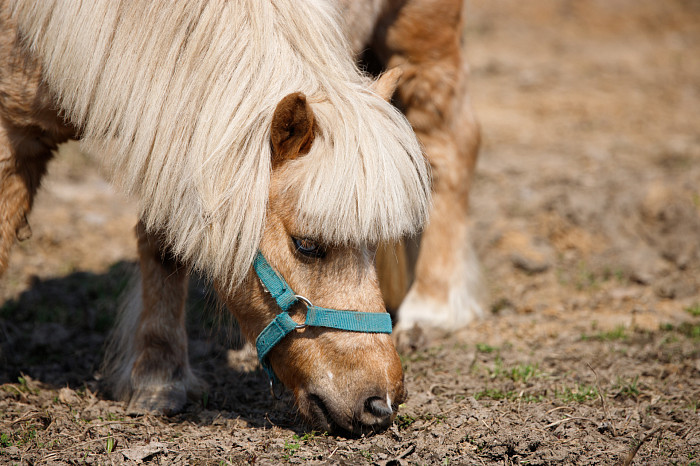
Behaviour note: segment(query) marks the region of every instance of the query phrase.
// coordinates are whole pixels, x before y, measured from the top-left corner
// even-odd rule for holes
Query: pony
[[[400,312],[408,327],[432,307],[447,315],[436,326],[467,322],[473,311],[454,287],[464,285],[464,250],[466,218],[449,227],[456,233],[441,232],[442,216],[453,217],[449,203],[456,198],[458,213],[465,211],[464,180],[468,180],[475,160],[473,119],[462,108],[465,96],[459,38],[461,3],[450,1],[424,15],[425,1],[396,2],[216,0],[169,2],[97,0],[88,3],[53,0],[0,0],[0,274],[6,268],[11,244],[32,234],[26,218],[56,146],[69,139],[80,139],[84,150],[97,156],[114,184],[138,200],[140,221],[136,227],[141,279],[120,317],[106,359],[104,381],[111,395],[127,401],[129,410],[174,414],[206,387],[189,366],[184,306],[188,275],[194,270],[207,277],[249,341],[255,341],[284,313],[295,323],[260,360],[292,392],[299,412],[314,428],[357,436],[389,427],[406,395],[400,360],[388,332],[302,324],[306,314],[319,306],[344,310],[345,315],[382,314],[387,311],[375,266],[378,245],[417,235],[426,223],[434,194],[431,222],[423,233],[422,248],[440,247],[418,257],[414,284]],[[286,310],[253,265],[259,255],[294,296]],[[372,80],[354,61],[369,44],[381,65],[399,66]],[[439,23],[450,29],[435,45],[436,55],[419,44],[418,35]],[[396,88],[405,116],[389,102]],[[462,126],[472,128],[464,158]],[[437,283],[429,279],[446,272],[459,275]],[[399,248],[383,248],[378,256],[402,254]],[[443,251],[451,236],[458,248]],[[442,271],[432,269],[443,260]]]
[[[466,326],[476,318],[484,317],[483,304],[487,298],[477,258],[473,249],[469,222],[469,195],[480,146],[480,128],[471,106],[468,89],[469,70],[464,48],[464,22],[466,13],[464,0],[341,0],[347,34],[355,56],[375,74],[383,70],[397,68],[402,70],[394,102],[408,118],[429,160],[431,168],[433,201],[429,222],[418,236],[381,246],[376,261],[382,290],[387,308],[399,318],[396,327],[402,345],[412,347],[418,331],[431,328],[451,332]]]

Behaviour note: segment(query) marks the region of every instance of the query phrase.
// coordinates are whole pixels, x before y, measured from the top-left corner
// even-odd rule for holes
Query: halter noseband
[[[388,313],[379,313],[329,309],[313,305],[309,300],[294,293],[284,279],[278,275],[259,250],[254,261],[254,268],[264,287],[276,301],[281,311],[262,331],[256,339],[256,347],[259,361],[269,377],[271,384],[276,378],[274,371],[266,358],[271,349],[293,330],[310,326],[325,327],[348,331],[370,333],[392,333],[391,319]],[[300,300],[307,306],[307,312],[304,324],[297,324],[289,315],[287,311]]]

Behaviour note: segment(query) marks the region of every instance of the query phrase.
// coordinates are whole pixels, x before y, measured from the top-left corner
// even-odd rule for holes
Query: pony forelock
[[[367,90],[363,88],[355,91],[353,101],[332,101],[310,102],[320,128],[309,153],[293,162],[297,165],[287,176],[287,189],[296,195],[298,223],[305,234],[332,244],[373,244],[402,237],[419,229],[427,217],[429,202],[429,173],[424,157],[407,121],[395,108]]]
[[[399,112],[368,89],[369,80],[357,71],[334,9],[321,1],[200,0],[168,2],[101,0],[89,2],[61,2],[57,0],[23,0],[10,6],[27,46],[42,63],[45,80],[55,94],[61,110],[79,130],[86,148],[102,158],[115,182],[140,200],[141,215],[148,229],[163,232],[174,252],[230,290],[240,283],[249,269],[263,233],[270,183],[270,125],[276,104],[286,95],[298,91],[307,95],[319,128],[310,152],[294,162],[287,185],[297,198],[297,216],[307,233],[335,243],[377,242],[413,232],[426,221],[430,198],[429,168],[410,126]]]

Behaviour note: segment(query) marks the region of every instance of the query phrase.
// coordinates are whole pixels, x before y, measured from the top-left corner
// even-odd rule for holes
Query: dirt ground
[[[118,197],[100,177],[93,161],[71,149],[55,162],[30,221],[34,237],[17,246],[0,289],[0,463],[33,464],[238,464],[242,463],[419,464],[699,464],[700,456],[700,3],[695,0],[531,0],[470,0],[466,40],[471,68],[471,94],[483,128],[484,142],[472,195],[474,240],[489,291],[489,316],[464,330],[432,341],[423,348],[402,354],[410,396],[390,431],[366,438],[344,439],[306,430],[287,398],[273,400],[250,348],[236,349],[216,327],[207,292],[198,282],[192,282],[191,355],[195,367],[211,383],[208,395],[175,417],[126,416],[123,404],[105,399],[97,391],[102,344],[114,318],[117,298],[135,261],[133,205]]]

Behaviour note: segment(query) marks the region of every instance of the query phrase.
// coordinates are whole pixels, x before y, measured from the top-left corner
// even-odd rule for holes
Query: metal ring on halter
[[[276,393],[275,388],[275,383],[274,383],[272,378],[269,378],[270,390],[271,393],[273,397],[274,398],[278,400],[282,399],[282,395],[284,394],[285,386],[280,383],[277,385],[282,385],[282,390],[279,395]]]
[[[307,305],[307,307],[312,307],[313,305],[308,298],[305,297],[300,295],[295,294],[295,298],[301,301]]]
[[[313,306],[309,299],[303,296],[299,295],[295,295],[295,298],[303,302],[307,307],[308,308]],[[297,324],[295,328],[296,329],[302,329],[306,327],[306,324]]]

